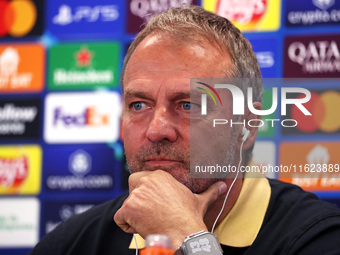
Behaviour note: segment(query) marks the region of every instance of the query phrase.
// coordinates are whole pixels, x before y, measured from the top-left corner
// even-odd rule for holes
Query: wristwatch
[[[204,231],[200,231],[200,232],[190,235],[185,239],[183,243],[175,253],[175,255],[219,255],[223,254],[223,251],[216,236],[213,234],[209,232]]]

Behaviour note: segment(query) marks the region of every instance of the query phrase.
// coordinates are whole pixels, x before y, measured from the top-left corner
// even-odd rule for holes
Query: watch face
[[[193,254],[198,255],[218,255],[222,254],[220,245],[217,239],[213,234],[209,233],[204,233],[204,234],[191,238],[190,239],[186,241],[185,247],[186,251],[186,254],[191,255]]]

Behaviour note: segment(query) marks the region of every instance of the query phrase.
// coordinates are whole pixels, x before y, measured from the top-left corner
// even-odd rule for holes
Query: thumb
[[[199,201],[202,212],[205,214],[209,206],[213,203],[218,199],[220,195],[224,194],[227,190],[227,186],[225,182],[219,181],[210,186],[207,190],[201,193],[196,195]]]

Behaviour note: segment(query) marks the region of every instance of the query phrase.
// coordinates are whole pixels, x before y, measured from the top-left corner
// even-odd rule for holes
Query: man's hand
[[[219,196],[226,192],[227,188],[226,184],[222,182],[217,182],[204,192],[200,194],[195,194],[169,174],[161,170],[151,172],[145,171],[132,174],[129,179],[129,186],[130,194],[121,207],[115,214],[114,219],[118,226],[124,231],[130,233],[138,233],[144,238],[150,234],[165,234],[170,238],[173,249],[177,249],[188,235],[207,229],[204,223],[203,218],[210,204],[216,201]]]

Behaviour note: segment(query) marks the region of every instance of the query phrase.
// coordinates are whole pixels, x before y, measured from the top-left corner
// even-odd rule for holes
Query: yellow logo
[[[24,1],[20,0],[16,0],[10,1],[6,0],[2,0],[0,3],[0,37],[5,36],[9,34],[15,37],[21,37],[25,35],[31,31],[35,24],[37,19],[37,10],[35,5],[33,1],[28,0]]]
[[[280,23],[280,12],[281,0],[203,0],[202,5],[206,10],[210,11],[228,19],[238,28],[242,31],[248,32],[255,31],[274,31],[279,29]]]
[[[41,162],[42,156],[41,147],[34,145],[29,145],[25,146],[0,146],[0,194],[39,194],[41,187]]]

